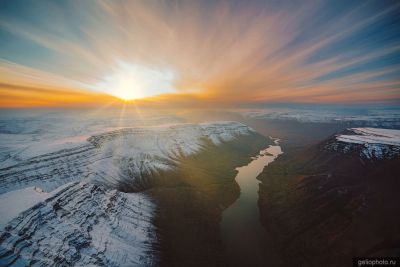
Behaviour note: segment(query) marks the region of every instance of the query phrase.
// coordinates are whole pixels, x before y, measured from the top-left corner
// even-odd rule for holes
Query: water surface
[[[270,146],[266,149],[259,152],[261,153],[251,161],[248,165],[237,168],[238,172],[236,180],[239,185],[241,190],[240,197],[229,207],[224,211],[221,226],[222,236],[227,256],[230,266],[279,266],[279,258],[268,233],[262,225],[260,219],[258,204],[258,198],[259,182],[256,178],[262,171],[265,166],[274,161],[277,156],[282,153],[281,149],[276,139],[275,144]]]

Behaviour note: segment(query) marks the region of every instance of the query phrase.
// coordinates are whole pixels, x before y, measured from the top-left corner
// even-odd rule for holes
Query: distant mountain
[[[249,118],[266,120],[292,122],[294,121],[304,123],[332,123],[342,125],[349,127],[372,127],[395,128],[400,128],[400,109],[370,109],[366,110],[333,108],[329,109],[324,108],[322,109],[315,108],[299,109],[292,108],[284,109],[284,108],[270,109],[262,109],[248,110],[241,113],[245,116]]]
[[[87,142],[74,147],[33,157],[13,165],[0,169],[0,213],[1,217],[0,246],[0,266],[17,266],[34,264],[45,265],[57,265],[153,266],[159,264],[165,243],[173,237],[175,246],[189,247],[180,238],[188,238],[194,227],[182,225],[187,221],[194,221],[189,212],[201,217],[214,214],[209,220],[214,230],[218,228],[218,220],[223,207],[233,201],[239,195],[234,183],[235,167],[248,160],[267,144],[267,140],[245,125],[235,122],[215,122],[199,124],[183,124],[158,127],[126,128],[92,136]],[[172,227],[167,221],[173,219],[173,224],[180,221],[178,238],[162,234]],[[200,220],[199,234],[207,236],[204,225]],[[218,234],[208,235],[218,241]],[[206,208],[196,210],[198,205]],[[174,252],[167,252],[174,256]]]
[[[400,211],[398,205],[400,198],[398,191],[400,187],[400,165],[399,142],[400,130],[391,130],[375,128],[353,128],[332,136],[318,145],[307,146],[287,152],[266,168],[258,178],[262,181],[259,204],[263,223],[275,238],[280,251],[288,266],[352,266],[352,257],[365,256],[398,256],[400,252]]]
[[[397,158],[400,154],[400,130],[396,130],[375,128],[352,128],[336,136],[331,140],[327,142],[326,148],[331,150],[340,152],[344,154],[350,153],[354,153],[358,155],[363,159],[374,160],[380,160]]]

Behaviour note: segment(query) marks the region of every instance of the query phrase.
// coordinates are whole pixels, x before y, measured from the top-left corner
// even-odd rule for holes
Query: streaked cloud
[[[175,74],[175,93],[184,96],[190,95],[203,101],[223,103],[314,102],[391,102],[400,103],[400,44],[399,23],[400,5],[397,1],[373,2],[307,1],[299,5],[274,1],[151,1],[103,1],[29,2],[10,1],[0,13],[1,38],[8,43],[0,48],[0,80],[1,84],[49,88],[75,88],[81,90],[101,90],[94,85],[104,83],[121,63],[169,70]],[[12,89],[2,89],[4,94]]]

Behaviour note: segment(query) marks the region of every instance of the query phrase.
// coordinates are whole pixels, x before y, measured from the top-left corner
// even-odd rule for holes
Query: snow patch
[[[108,185],[115,186],[122,182],[122,183],[131,185],[135,191],[139,190],[144,183],[140,183],[146,176],[150,176],[161,171],[170,170],[175,166],[179,158],[191,155],[201,150],[204,145],[204,141],[207,140],[216,145],[222,142],[230,141],[242,135],[247,135],[255,131],[247,126],[237,122],[212,122],[214,123],[191,124],[182,124],[170,126],[138,128],[129,128],[91,137],[88,140],[98,148],[101,159],[95,162],[94,172],[90,175],[91,179]]]
[[[400,156],[400,130],[385,129],[377,128],[349,128],[345,134],[336,135],[333,141],[328,143],[326,146],[327,149],[344,153],[358,153],[361,158],[372,160],[378,159],[378,160],[394,158]]]
[[[46,199],[38,203],[10,221],[0,235],[0,259],[1,265],[8,266],[52,266],[57,265],[66,266],[158,266],[157,253],[152,246],[157,243],[155,231],[152,221],[154,210],[154,204],[144,195],[139,193],[128,194],[87,183],[71,183],[56,192],[47,195]]]
[[[384,144],[389,145],[400,146],[400,130],[387,129],[373,128],[351,128],[350,130],[356,134],[352,135],[348,135],[342,134],[337,136],[336,139],[339,141],[348,143],[367,144]]]
[[[0,230],[12,219],[24,211],[31,208],[40,202],[44,201],[48,198],[53,196],[62,190],[70,185],[70,182],[56,189],[49,193],[45,192],[39,187],[30,187],[13,191],[8,192],[0,195]]]
[[[35,187],[31,187],[13,191],[0,195],[0,209],[1,213],[0,220],[0,228],[3,228],[6,223],[16,216],[21,212],[32,207],[38,203],[46,199],[48,193],[45,193],[39,189]]]
[[[25,146],[31,143],[20,134],[22,144],[17,142],[17,149],[10,143],[4,154],[21,149],[19,156],[13,155],[0,170],[0,204],[0,227],[0,265],[28,266],[33,265],[51,266],[55,265],[70,266],[158,266],[156,229],[152,222],[155,210],[153,201],[143,193],[124,193],[113,189],[121,185],[136,185],[137,192],[149,186],[147,179],[148,174],[172,168],[183,157],[196,153],[202,149],[207,141],[216,145],[255,132],[250,128],[238,122],[214,122],[199,124],[183,124],[163,126],[127,127],[92,136],[82,144],[82,134],[75,138],[55,136],[56,138],[48,139],[49,146],[70,143],[74,147],[44,153],[48,147],[43,150],[30,146],[30,153],[24,153]],[[0,155],[4,147],[0,141]],[[43,136],[38,131],[41,141]]]

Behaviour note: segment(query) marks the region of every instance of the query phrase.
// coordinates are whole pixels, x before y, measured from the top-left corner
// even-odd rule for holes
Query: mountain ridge
[[[400,237],[400,232],[397,227],[400,223],[400,218],[396,204],[400,201],[397,190],[400,185],[398,177],[400,159],[398,155],[391,157],[366,159],[360,151],[365,148],[364,144],[344,143],[350,148],[344,152],[334,144],[344,145],[336,137],[353,133],[353,130],[346,130],[327,139],[319,144],[307,146],[296,150],[290,150],[266,168],[259,178],[261,182],[259,203],[262,222],[273,235],[281,253],[289,266],[297,265],[316,266],[351,266],[353,257],[372,255],[371,251],[375,252],[374,256],[396,256],[400,251],[400,247],[392,246],[392,253],[384,248],[372,250],[382,244],[391,244]]]
[[[216,122],[196,125],[192,124],[148,128],[140,138],[137,128],[119,130],[94,137],[91,142],[102,139],[102,141],[46,154],[1,170],[0,182],[3,192],[13,192],[22,198],[28,194],[38,194],[45,197],[32,207],[22,211],[7,223],[0,234],[0,263],[6,266],[22,264],[53,264],[80,265],[101,264],[111,266],[124,266],[141,265],[152,266],[160,264],[158,255],[162,252],[157,228],[154,224],[155,217],[160,210],[154,204],[158,202],[159,194],[146,192],[155,186],[159,192],[169,188],[176,188],[175,192],[180,192],[180,188],[188,188],[201,196],[214,195],[208,205],[213,210],[221,200],[213,199],[229,179],[232,171],[226,166],[227,176],[211,172],[205,181],[198,181],[203,177],[194,175],[184,176],[192,171],[191,162],[208,158],[199,154],[212,149],[219,153],[218,147],[226,147],[230,151],[238,151],[235,143],[244,137],[247,142],[253,139],[254,147],[246,148],[250,154],[258,152],[259,146],[264,145],[267,141],[248,127],[240,123],[232,122]],[[160,164],[167,162],[170,168],[154,168],[148,164],[155,162]],[[156,144],[164,146],[169,153],[153,149]],[[125,187],[128,183],[136,183],[140,186]],[[36,186],[32,191],[20,190],[32,186]],[[222,185],[215,188],[214,194],[211,184]],[[233,163],[244,160],[239,157]],[[169,143],[162,142],[167,139],[173,141]],[[104,177],[98,177],[102,170]],[[188,176],[191,180],[181,179]],[[111,151],[117,147],[120,151]],[[62,186],[62,190],[53,190]],[[128,172],[129,166],[134,171]],[[3,203],[8,203],[6,198]]]

